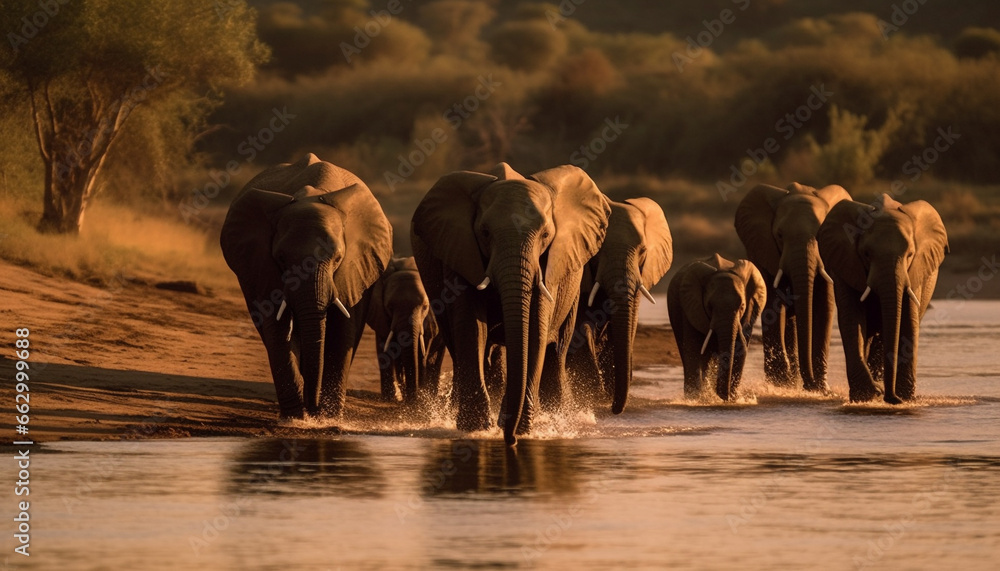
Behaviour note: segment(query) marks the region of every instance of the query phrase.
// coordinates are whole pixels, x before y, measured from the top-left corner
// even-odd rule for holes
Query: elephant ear
[[[745,295],[746,309],[741,324],[745,336],[749,337],[750,333],[766,302],[766,285],[762,276],[757,268],[750,261],[741,259],[735,262],[732,271],[745,280]]]
[[[479,284],[485,276],[485,269],[474,229],[474,223],[477,205],[472,195],[487,185],[497,180],[496,176],[468,171],[457,171],[441,177],[421,200],[412,218],[412,232],[429,247],[432,255],[473,285]]]
[[[333,276],[335,294],[348,308],[356,305],[362,298],[366,290],[373,285],[390,263],[392,256],[392,227],[375,197],[366,186],[357,184],[319,196],[319,200],[343,212],[343,221],[345,250],[343,260]]]
[[[681,302],[684,314],[688,321],[699,331],[705,333],[710,329],[710,317],[704,305],[704,295],[708,280],[719,270],[705,261],[695,261],[684,267],[676,279],[681,279],[679,288]]]
[[[824,200],[828,205],[828,210],[841,201],[851,201],[852,199],[848,192],[841,185],[829,185],[823,188],[813,191],[815,195]]]
[[[938,212],[927,201],[919,200],[900,206],[899,210],[911,218],[914,223],[914,239],[916,247],[915,259],[911,267],[921,267],[931,269],[937,269],[943,261],[945,255],[950,249],[946,229]],[[921,281],[928,276],[918,276]]]
[[[772,229],[777,205],[780,200],[789,194],[789,191],[765,184],[760,184],[751,189],[738,206],[735,215],[735,229],[746,249],[748,259],[760,269],[772,275],[777,274],[780,258],[780,248],[774,237]]]
[[[293,196],[254,188],[249,188],[236,197],[230,207],[221,230],[220,243],[226,262],[236,275],[245,294],[258,300],[269,299],[272,291],[282,290],[281,271],[272,255],[272,245],[275,229],[274,215],[281,208],[293,202]]]
[[[838,203],[830,210],[817,233],[817,239],[824,266],[828,272],[844,281],[848,286],[858,291],[865,290],[867,283],[867,270],[857,250],[856,240],[863,232],[859,225],[859,220],[874,216],[876,211],[872,206],[853,201],[844,200]]]
[[[385,296],[385,286],[388,281],[396,270],[396,260],[392,260],[376,282],[371,288],[371,300],[366,317],[366,323],[376,332],[383,331],[388,329],[389,319],[385,305],[386,301]]]
[[[667,222],[662,209],[656,202],[647,197],[627,199],[625,202],[639,209],[643,214],[645,219],[644,238],[646,253],[641,275],[642,284],[648,289],[652,288],[665,274],[669,269],[673,261],[672,238]]]
[[[555,231],[555,236],[548,250],[548,262],[545,270],[545,280],[554,284],[561,283],[566,277],[586,264],[599,250],[605,238],[611,211],[610,203],[590,177],[581,169],[575,166],[564,165],[533,174],[530,178],[555,190],[552,208]]]

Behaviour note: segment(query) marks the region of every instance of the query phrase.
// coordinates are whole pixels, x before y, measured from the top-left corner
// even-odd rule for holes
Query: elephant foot
[[[489,430],[491,427],[488,411],[484,413],[482,411],[478,412],[464,412],[460,409],[456,419],[456,425],[457,429],[466,432],[473,432],[485,430]]]
[[[851,389],[849,395],[850,402],[868,402],[874,400],[883,393],[881,391],[874,387],[870,389],[860,390]]]
[[[886,403],[894,405],[898,405],[903,403],[903,400],[894,394],[887,394],[882,398]]]
[[[301,408],[289,410],[281,410],[279,413],[279,420],[302,420],[305,415],[304,409],[300,407]]]
[[[829,393],[830,391],[829,387],[825,381],[816,382],[805,384],[803,388],[807,391],[814,392],[825,393]]]

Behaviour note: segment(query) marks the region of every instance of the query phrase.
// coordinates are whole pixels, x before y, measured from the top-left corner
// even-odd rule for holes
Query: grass
[[[237,288],[235,278],[226,265],[215,237],[203,230],[169,217],[137,212],[127,207],[99,202],[88,208],[83,229],[79,237],[39,233],[34,226],[40,216],[40,203],[4,197],[0,202],[0,257],[13,263],[31,268],[45,275],[61,276],[97,285],[107,285],[122,277],[152,283],[163,281],[186,280],[193,281],[211,290]]]

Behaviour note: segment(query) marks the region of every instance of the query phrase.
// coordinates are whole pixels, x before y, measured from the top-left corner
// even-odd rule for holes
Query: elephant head
[[[303,385],[299,405],[312,415],[320,412],[320,388],[323,375],[328,309],[330,317],[350,320],[352,310],[383,271],[391,258],[392,229],[379,204],[368,188],[354,175],[310,154],[298,162],[268,169],[250,181],[232,203],[222,229],[221,246],[227,263],[237,276],[256,325],[266,345],[276,341],[265,336],[265,330],[272,330],[270,320],[282,323],[286,343],[292,341],[293,322],[299,354],[297,362]],[[287,384],[290,380],[275,377],[283,414],[299,415]]]
[[[900,349],[901,330],[915,352],[918,324],[929,304],[936,283],[938,268],[949,248],[946,230],[938,212],[924,200],[902,204],[884,194],[871,205],[850,201],[842,202],[832,209],[818,234],[821,253],[837,284],[839,307],[842,293],[859,302],[873,306],[881,317],[882,373],[885,401],[896,404],[902,401],[896,393],[896,381],[900,362],[904,361],[912,368],[916,359],[903,356]],[[841,313],[841,323],[854,318],[845,303]]]
[[[542,316],[551,316],[560,288],[579,288],[571,279],[598,250],[605,236],[610,208],[607,200],[590,177],[578,167],[564,165],[524,177],[505,163],[500,163],[488,174],[463,171],[445,175],[430,189],[415,211],[412,229],[414,237],[426,244],[432,255],[479,291],[494,287],[499,296],[503,325],[507,378],[502,415],[505,440],[513,445],[529,382],[534,389],[540,378],[544,344],[548,341],[550,323]],[[579,289],[571,289],[575,304]]]
[[[633,198],[621,203],[611,202],[611,213],[606,237],[598,253],[588,264],[581,287],[581,295],[585,296],[587,306],[604,307],[604,301],[610,299],[614,310],[607,322],[614,372],[612,412],[619,415],[626,405],[632,373],[633,344],[638,321],[639,294],[644,295],[650,302],[656,303],[649,291],[663,276],[670,267],[673,259],[672,238],[663,211],[657,203],[648,198]]]
[[[684,324],[674,323],[675,315],[682,314],[692,333],[703,334],[702,340],[685,341],[685,346],[696,351],[700,341],[700,355],[684,355],[685,348],[681,348],[685,369],[704,359],[706,352],[717,360],[716,394],[724,400],[731,400],[739,380],[754,324],[762,311],[766,298],[765,282],[756,267],[747,260],[730,261],[717,255],[702,261],[695,261],[682,268],[671,284],[676,293],[670,303],[679,305],[671,313],[671,322],[676,331]],[[690,374],[685,371],[686,380]]]
[[[775,307],[775,302],[780,299],[795,313],[799,371],[806,389],[819,389],[825,387],[825,356],[828,350],[832,310],[832,282],[824,267],[816,239],[816,233],[832,207],[842,201],[852,199],[841,186],[833,185],[818,189],[793,183],[786,189],[761,184],[751,190],[738,206],[735,217],[735,228],[746,249],[748,259],[757,266],[769,287],[769,307]],[[765,345],[775,338],[780,343],[780,336],[765,335]],[[820,289],[815,281],[818,276],[828,283]],[[815,315],[818,306],[827,315]],[[775,350],[765,347],[766,354]],[[816,362],[820,357],[824,361],[821,365]]]
[[[394,259],[373,288],[372,298],[369,308],[367,322],[376,333],[381,353],[389,355],[389,363],[380,362],[380,366],[391,364],[395,357],[401,359],[404,384],[403,388],[404,398],[409,401],[416,398],[422,361],[427,356],[427,343],[433,335],[431,322],[434,318],[413,257]],[[383,397],[389,397],[387,390],[392,389],[394,399],[394,387],[383,386]]]

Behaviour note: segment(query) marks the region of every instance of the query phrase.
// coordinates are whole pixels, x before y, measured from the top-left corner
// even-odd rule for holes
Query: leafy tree
[[[63,233],[79,233],[88,203],[94,194],[108,158],[135,109],[145,106],[149,111],[187,109],[173,120],[196,124],[207,110],[206,105],[177,106],[178,96],[194,101],[217,100],[224,85],[249,81],[257,64],[267,59],[267,48],[257,41],[254,30],[254,13],[240,0],[216,0],[212,5],[201,0],[174,0],[162,3],[139,0],[8,0],[0,16],[0,30],[8,31],[0,67],[15,85],[30,110],[37,145],[44,167],[43,215],[39,223],[39,230]]]

